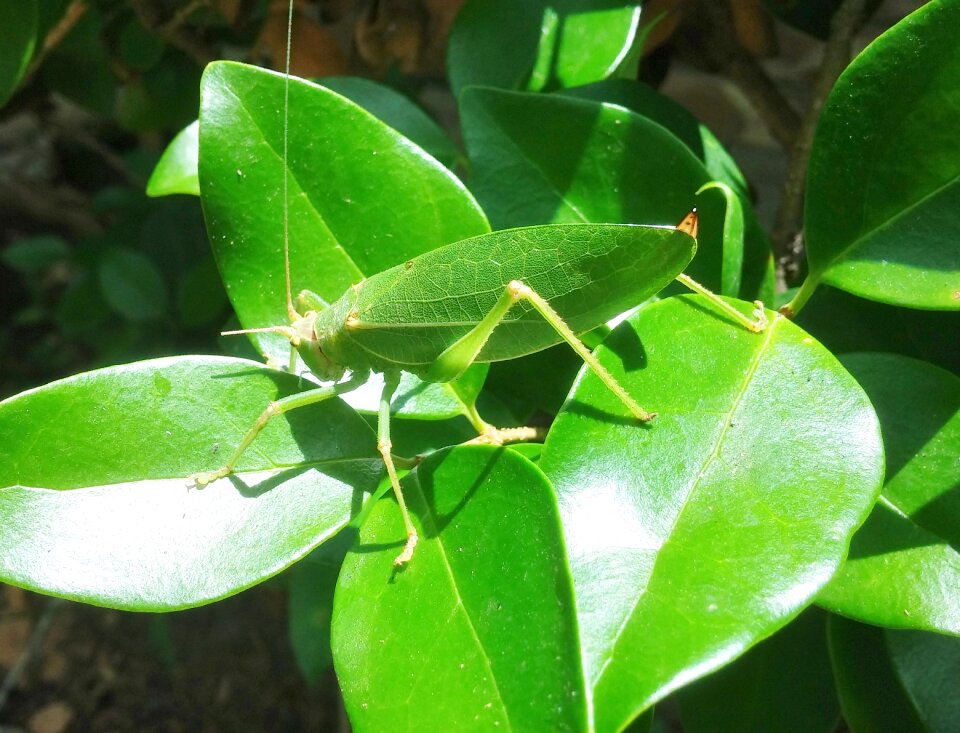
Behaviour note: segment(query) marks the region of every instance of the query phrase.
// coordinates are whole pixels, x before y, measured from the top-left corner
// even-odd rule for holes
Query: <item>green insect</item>
[[[240,457],[272,417],[349,392],[365,383],[370,372],[383,373],[384,385],[379,404],[377,444],[402,514],[408,539],[394,563],[399,566],[411,560],[418,538],[399,484],[390,440],[390,404],[404,370],[432,383],[455,380],[472,364],[514,359],[567,341],[638,421],[649,421],[657,414],[641,408],[577,337],[654,295],[674,279],[711,298],[720,308],[755,332],[764,329],[766,322],[761,303],[752,320],[681,273],[696,253],[697,217],[694,209],[677,227],[616,224],[545,225],[493,232],[444,246],[363,280],[329,305],[307,290],[300,294],[296,309],[291,296],[286,180],[283,182],[287,308],[291,324],[229,333],[277,332],[285,336],[313,374],[334,384],[298,393],[269,404],[220,470],[194,475],[193,481],[198,487],[230,474]],[[516,437],[515,432],[490,426],[473,410],[470,418],[484,442],[499,444]]]

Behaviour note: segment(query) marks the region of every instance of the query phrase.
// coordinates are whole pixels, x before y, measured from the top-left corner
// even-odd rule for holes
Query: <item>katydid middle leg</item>
[[[391,485],[395,494],[401,513],[407,537],[403,550],[394,560],[394,566],[400,566],[406,563],[411,559],[418,540],[418,535],[415,527],[412,522],[398,478],[392,454],[392,444],[390,436],[390,412],[391,402],[400,380],[400,372],[384,372],[384,387],[380,401],[378,415],[378,438],[377,447],[383,459]]]

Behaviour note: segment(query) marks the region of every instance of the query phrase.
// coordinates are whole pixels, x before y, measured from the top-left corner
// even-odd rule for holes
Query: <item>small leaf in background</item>
[[[927,632],[890,630],[862,624],[833,615],[829,624],[830,650],[836,684],[844,718],[852,733],[953,733],[960,729],[960,639]]]
[[[132,69],[142,72],[150,69],[156,65],[163,55],[165,46],[162,40],[156,35],[147,30],[137,19],[131,19],[122,29],[119,36],[119,47],[120,57],[124,63]]]
[[[200,195],[200,191],[197,168],[199,148],[199,120],[180,131],[167,147],[150,176],[146,190],[148,196],[155,197],[176,194]]]
[[[115,247],[104,253],[101,258],[99,268],[99,281],[104,298],[116,311],[131,321],[149,321],[158,320],[166,314],[168,301],[167,289],[162,276],[153,261],[136,251]]]
[[[117,122],[124,127],[135,132],[145,132],[169,129],[180,129],[189,123],[196,115],[199,103],[198,87],[200,72],[195,63],[173,50],[164,56],[164,63],[156,65],[136,78],[127,81],[119,90],[114,111]]]
[[[419,528],[420,541],[412,561],[399,572],[392,565],[405,536],[396,504],[380,500],[361,529],[359,541],[345,561],[336,590],[333,626],[334,661],[351,724],[357,733],[402,729],[433,731],[515,730],[520,731],[587,731],[586,706],[570,582],[555,499],[544,476],[532,464],[509,450],[475,446],[456,448],[430,456],[403,481],[405,495]]]
[[[287,322],[284,286],[282,176],[290,176],[290,244],[294,294],[306,287],[332,303],[352,284],[430,249],[487,231],[489,227],[478,204],[451,172],[389,126],[338,94],[300,79],[290,80],[289,161],[282,161],[284,76],[227,61],[210,64],[203,78],[203,102],[200,115],[200,174],[201,195],[211,241],[230,298],[244,328],[270,326]],[[261,351],[285,360],[290,345],[281,337],[265,335],[254,340]]]
[[[461,156],[455,145],[441,127],[420,107],[411,99],[391,88],[367,79],[356,77],[328,77],[318,80],[323,86],[353,101],[418,145],[448,168],[453,168]]]
[[[727,184],[715,181],[707,184],[698,191],[698,195],[708,191],[715,191],[725,200],[725,213],[722,232],[722,254],[720,294],[735,297],[740,291],[744,258],[744,240],[745,228],[743,208],[739,197]]]
[[[180,283],[177,298],[177,310],[181,324],[189,328],[194,328],[210,324],[216,321],[222,321],[227,305],[227,300],[213,256],[208,256],[187,272]]]
[[[39,76],[46,86],[101,117],[108,118],[113,114],[117,88],[117,83],[110,66],[110,61],[100,36],[104,21],[98,8],[88,6],[82,16],[65,38],[51,52],[39,69]]]
[[[828,351],[787,319],[776,318],[762,334],[754,334],[720,314],[702,297],[682,296],[649,304],[615,330],[597,351],[598,358],[643,406],[660,414],[650,425],[638,425],[596,376],[584,371],[548,435],[539,465],[557,489],[574,580],[585,665],[598,731],[616,731],[667,693],[723,665],[788,622],[808,603],[842,563],[851,537],[872,508],[882,481],[883,455],[876,415],[861,388]]]
[[[41,272],[55,263],[68,257],[70,251],[66,241],[62,237],[55,235],[43,235],[34,237],[20,238],[0,252],[0,258],[9,267],[22,273],[28,274]]]
[[[536,91],[546,89],[581,85],[608,78],[616,73],[629,57],[637,38],[640,15],[639,3],[611,3],[600,0],[540,0],[518,3],[507,0],[468,0],[458,14],[449,37],[447,64],[450,82],[455,94],[472,85]]]
[[[682,689],[677,694],[685,733],[830,733],[835,730],[840,714],[839,705],[832,681],[831,665],[827,645],[827,614],[812,607],[768,639],[756,645],[733,663]]]
[[[841,75],[824,106],[812,149],[807,188],[805,234],[810,274],[792,306],[798,311],[820,280],[858,295],[903,307],[949,310],[960,310],[960,139],[955,133],[960,125],[960,49],[955,32],[960,25],[960,4],[952,0],[935,0],[922,6],[867,47]]]
[[[0,31],[2,38],[0,45],[0,108],[6,103],[16,89],[32,57],[37,40],[38,20],[38,0],[0,0]]]
[[[847,561],[817,600],[830,610],[876,625],[932,630],[960,635],[960,459],[960,378],[927,363],[892,354],[851,354],[840,359],[869,395],[880,419],[886,454],[886,482],[881,499],[868,520],[853,539]]]
[[[281,571],[340,530],[358,509],[365,493],[377,487],[383,464],[376,457],[374,436],[359,416],[337,399],[291,412],[271,422],[242,457],[235,474],[201,489],[191,488],[190,474],[220,467],[268,402],[301,390],[299,379],[249,361],[218,357],[176,357],[102,369],[56,382],[0,403],[0,504],[0,581],[38,591],[108,607],[145,611],[170,610],[203,604],[238,592]]]

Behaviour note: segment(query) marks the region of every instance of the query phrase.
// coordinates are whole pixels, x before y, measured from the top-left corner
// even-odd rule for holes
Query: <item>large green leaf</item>
[[[926,632],[887,630],[857,623],[834,615],[829,623],[830,649],[836,682],[844,717],[852,733],[954,733],[960,729],[960,639]]]
[[[461,95],[460,105],[465,140],[471,163],[471,187],[496,229],[546,223],[598,222],[676,225],[695,204],[699,208],[701,221],[697,256],[686,272],[712,289],[720,290],[724,199],[714,194],[697,198],[696,192],[711,179],[705,168],[686,145],[659,124],[618,106],[557,95],[541,95],[472,87]]]
[[[294,294],[306,287],[331,302],[360,280],[435,247],[489,231],[483,212],[458,180],[443,166],[401,135],[341,95],[300,79],[290,79],[288,161],[283,161],[284,75],[234,63],[220,62],[209,65],[202,82],[199,172],[202,202],[211,240],[231,301],[244,328],[286,324],[283,251],[284,231],[282,189],[284,175],[289,181],[291,266]],[[285,355],[289,345],[280,337],[268,334],[256,338],[262,351]]]
[[[447,167],[453,167],[460,155],[446,133],[421,109],[411,100],[390,88],[369,80],[355,77],[329,77],[322,80],[324,86],[354,102],[416,143]],[[198,175],[199,123],[195,122],[182,130],[165,149],[148,182],[147,193],[151,196],[160,196],[178,193],[200,195]]]
[[[712,179],[726,183],[744,196],[749,195],[749,188],[745,178],[734,160],[707,126],[676,102],[643,83],[626,79],[611,79],[575,88],[559,90],[555,93],[578,98],[618,105],[635,112],[659,124],[671,132],[690,149],[703,164]]]
[[[38,0],[0,0],[0,66],[0,108],[4,105],[13,93],[21,79],[33,54],[38,30]]]
[[[730,665],[679,691],[678,696],[685,733],[830,733],[836,729],[840,711],[832,677],[826,631],[827,614],[812,607],[771,638],[760,643]]]
[[[348,521],[366,491],[375,488],[381,471],[372,433],[359,416],[337,399],[274,419],[241,458],[237,473],[202,489],[191,488],[190,474],[219,467],[269,401],[299,390],[298,379],[245,360],[216,357],[182,357],[148,361],[81,374],[0,402],[0,488],[0,540],[0,581],[93,604],[133,610],[170,610],[206,603],[237,592],[282,570],[338,531]]]
[[[185,194],[200,195],[200,189],[197,169],[198,163],[199,135],[199,121],[189,125],[179,132],[164,151],[149,179],[146,190],[148,195],[154,197],[176,194]]]
[[[881,420],[887,464],[887,478],[882,497],[864,527],[854,537],[847,562],[817,600],[828,609],[877,625],[936,630],[960,635],[960,462],[960,380],[955,375],[923,362],[891,354],[854,354],[841,359],[867,392]]]
[[[345,561],[336,591],[333,626],[334,661],[350,720],[356,732],[396,730],[443,731],[505,730],[528,731],[585,731],[586,709],[569,572],[564,553],[556,501],[544,476],[530,463],[510,450],[463,446],[431,456],[402,482],[422,538],[413,559],[401,572],[391,565],[405,535],[396,504],[379,501],[361,530],[360,541]]]
[[[484,85],[510,89],[526,89],[531,91],[586,84],[610,77],[625,65],[638,38],[640,7],[638,2],[611,3],[607,0],[531,0],[519,4],[510,0],[468,0],[458,14],[450,34],[447,57],[448,74],[455,94],[469,85]]]
[[[960,124],[960,48],[955,35],[960,23],[960,1],[933,0],[878,38],[842,74],[824,107],[811,154],[807,191],[805,232],[810,275],[795,304],[800,307],[819,280],[865,297],[906,307],[960,310],[960,138],[955,134]]]
[[[816,593],[840,566],[852,534],[866,517],[882,484],[883,462],[878,420],[861,388],[828,351],[786,319],[776,318],[762,334],[749,333],[698,296],[668,298],[643,308],[611,334],[597,352],[598,358],[645,407],[660,412],[650,425],[638,425],[593,373],[584,372],[547,438],[540,464],[558,492],[575,585],[586,673],[599,732],[617,730],[670,691],[721,666],[790,620]]]

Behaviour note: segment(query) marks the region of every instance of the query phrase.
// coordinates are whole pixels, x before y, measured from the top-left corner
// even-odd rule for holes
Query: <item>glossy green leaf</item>
[[[359,280],[435,247],[489,231],[483,212],[458,180],[443,166],[387,125],[340,95],[304,80],[290,79],[288,164],[283,161],[284,76],[236,63],[220,62],[209,65],[202,82],[199,172],[202,202],[212,244],[231,300],[245,328],[287,323],[284,289],[282,180],[289,176],[291,269],[295,294],[305,287],[331,302]],[[289,346],[283,338],[263,335],[255,340],[261,350],[285,358]]]
[[[37,0],[0,0],[0,66],[0,108],[6,103],[17,87],[32,57],[37,38],[38,14]]]
[[[447,135],[423,110],[406,97],[390,88],[366,79],[355,77],[329,77],[322,80],[324,86],[356,103],[413,141],[435,158],[448,167],[453,167],[460,154]],[[178,193],[199,195],[200,191],[198,176],[199,120],[183,129],[168,146],[153,172],[147,187],[148,196],[160,196]]]
[[[120,609],[159,611],[199,605],[230,595],[272,576],[336,533],[357,509],[364,493],[376,487],[382,468],[376,456],[374,435],[357,415],[337,399],[299,410],[272,421],[240,460],[237,473],[200,490],[191,487],[190,474],[219,467],[269,401],[300,390],[299,380],[249,361],[219,357],[180,357],[143,362],[81,374],[0,402],[0,487],[0,545],[0,580],[45,593]]]
[[[841,76],[823,108],[811,155],[807,189],[805,235],[811,276],[796,300],[799,307],[820,280],[866,298],[908,307],[949,310],[960,310],[960,138],[955,132],[960,126],[960,48],[955,33],[960,24],[960,4],[954,0],[933,0],[906,18],[869,45]]]
[[[344,562],[335,596],[333,630],[334,662],[353,730],[358,732],[394,730],[455,731],[586,731],[586,707],[570,581],[555,499],[545,478],[532,464],[509,450],[474,446],[433,454],[402,482],[421,536],[413,561],[399,572],[391,565],[405,537],[398,509],[392,501],[379,501],[362,527],[359,542]]]
[[[533,91],[586,84],[613,76],[629,59],[631,50],[638,38],[640,4],[635,2],[613,3],[603,0],[539,0],[517,3],[510,0],[468,0],[461,9],[450,32],[447,56],[448,75],[455,94],[471,84]]]
[[[926,632],[887,630],[857,623],[834,615],[829,623],[830,649],[837,686],[844,717],[852,733],[953,733],[960,728],[960,639]]]
[[[697,256],[686,272],[716,291],[720,284],[724,211],[723,197],[695,194],[711,177],[690,149],[660,125],[618,106],[554,95],[541,95],[472,87],[461,94],[460,105],[465,140],[471,163],[471,187],[496,229],[544,223],[598,222],[676,225],[695,204],[701,216]]]
[[[715,181],[705,185],[699,193],[712,190],[723,198],[725,205],[725,212],[722,231],[722,253],[720,294],[735,297],[740,291],[743,270],[745,225],[743,209],[740,198],[727,184]]]
[[[955,375],[920,361],[890,354],[852,354],[841,361],[865,389],[882,423],[888,475],[881,499],[863,528],[854,537],[847,561],[817,601],[833,611],[877,625],[933,630],[960,635],[960,459],[960,380]]]
[[[776,318],[762,334],[749,333],[701,297],[683,296],[648,305],[613,332],[596,352],[599,359],[643,406],[660,414],[650,425],[638,425],[593,373],[582,373],[562,413],[551,428],[539,463],[558,493],[574,579],[588,687],[592,690],[597,731],[616,731],[665,694],[721,666],[786,623],[805,606],[842,563],[851,535],[867,516],[881,487],[883,460],[878,421],[863,390],[827,350],[785,318]]]
[[[335,586],[345,555],[353,543],[355,532],[348,529],[322,545],[291,569],[289,575],[289,607],[288,611],[290,639],[295,658],[306,681],[311,684],[317,683],[325,671],[332,665],[331,634],[332,610]]]
[[[182,129],[166,148],[151,175],[146,188],[147,195],[154,197],[176,194],[200,195],[200,189],[198,176],[199,120]]]
[[[645,84],[627,79],[610,79],[605,81],[558,91],[557,94],[621,106],[659,124],[671,132],[690,149],[703,164],[711,179],[725,183],[744,196],[748,195],[748,184],[738,166],[709,128],[678,103]]]
[[[960,312],[922,311],[896,307],[857,297],[828,286],[821,286],[794,321],[813,335],[835,354],[865,351],[892,352],[921,359],[960,374],[960,339],[950,338],[951,334],[960,333]]]
[[[771,638],[758,644],[733,663],[679,691],[677,695],[685,733],[833,733],[839,718],[840,710],[833,684],[826,634],[827,614],[816,609],[809,609]]]
[[[119,313],[131,321],[156,321],[165,314],[168,301],[168,292],[161,273],[152,260],[135,251],[116,247],[104,253],[101,259],[99,269],[100,286],[106,301]]]
[[[361,77],[324,77],[319,83],[359,105],[415,143],[448,168],[452,168],[460,158],[460,153],[447,134],[425,111],[409,98],[391,88]]]

